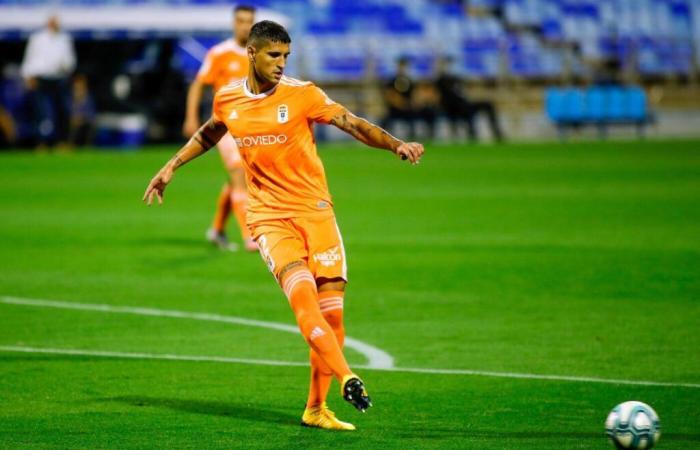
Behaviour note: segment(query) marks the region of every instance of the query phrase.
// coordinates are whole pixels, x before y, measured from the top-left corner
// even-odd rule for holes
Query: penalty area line
[[[162,360],[200,362],[230,363],[251,365],[308,367],[308,362],[301,362],[209,356],[163,354],[120,352],[92,350],[68,349],[16,346],[0,346],[0,352],[11,352],[96,357],[121,359]],[[533,374],[455,369],[406,368],[397,367],[389,368],[381,368],[365,366],[354,366],[359,369],[406,373],[453,375],[476,376],[502,378],[536,380],[610,384],[621,385],[663,387],[700,388],[700,383],[683,383],[610,379],[593,377]]]

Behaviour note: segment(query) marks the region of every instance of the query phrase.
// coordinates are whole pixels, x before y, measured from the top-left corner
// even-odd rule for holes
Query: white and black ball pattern
[[[647,450],[653,448],[659,440],[660,434],[660,424],[658,416],[654,410],[647,404],[637,401],[627,401],[616,406],[610,413],[607,418],[605,423],[606,433],[613,443],[618,449],[632,449]]]

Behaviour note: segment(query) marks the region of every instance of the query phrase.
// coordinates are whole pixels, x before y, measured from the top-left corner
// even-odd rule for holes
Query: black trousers
[[[426,107],[424,108],[413,110],[404,110],[393,108],[389,108],[387,114],[381,122],[381,127],[391,132],[390,127],[397,122],[403,122],[407,124],[409,129],[409,139],[413,140],[416,136],[416,123],[420,121],[424,122],[428,128],[429,137],[433,138],[435,134],[435,124],[437,115],[435,109]]]
[[[475,122],[478,115],[482,113],[486,115],[489,123],[490,130],[495,139],[499,141],[503,140],[503,133],[501,129],[494,104],[488,101],[462,101],[444,105],[445,112],[451,123],[453,133],[456,134],[456,127],[460,121],[465,121],[467,125],[467,131],[470,140],[474,141],[478,140],[478,133]]]
[[[38,144],[49,145],[67,141],[69,130],[69,104],[70,94],[67,83],[64,79],[45,78],[38,78],[36,90],[32,92],[33,119],[34,123],[35,138]]]

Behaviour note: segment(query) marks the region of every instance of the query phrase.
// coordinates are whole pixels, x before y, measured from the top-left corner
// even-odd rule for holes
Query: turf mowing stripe
[[[228,323],[240,325],[258,327],[299,334],[298,326],[238,317],[206,313],[200,313],[172,310],[149,308],[80,303],[38,299],[34,299],[6,296],[0,296],[0,303],[16,305],[94,311],[107,313],[128,314],[163,317],[168,317]],[[394,367],[393,357],[381,349],[351,337],[345,337],[345,347],[355,350],[367,358],[367,367],[382,369],[386,369]]]
[[[70,355],[71,356],[87,356],[111,358],[162,360],[172,360],[202,362],[236,363],[241,364],[279,366],[308,366],[308,363],[300,362],[250,359],[208,356],[139,353],[118,352],[91,350],[44,348],[17,346],[0,346],[0,351],[11,352]],[[478,376],[536,380],[599,383],[626,385],[634,385],[664,387],[700,388],[700,384],[690,383],[680,383],[649,381],[623,380],[588,377],[531,374],[454,369],[404,368],[397,367],[381,369],[364,366],[355,366],[359,369],[407,373],[457,375]]]

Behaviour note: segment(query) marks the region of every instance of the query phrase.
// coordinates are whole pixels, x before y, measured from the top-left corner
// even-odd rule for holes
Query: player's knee
[[[343,319],[342,309],[338,308],[330,311],[323,312],[323,316],[326,321],[329,325],[333,331],[340,346],[343,347],[344,343],[345,333]]]
[[[235,189],[246,189],[245,180],[245,174],[243,169],[238,163],[227,162],[226,166],[230,181],[232,185]]]
[[[323,317],[327,322],[334,330],[343,328],[343,322],[342,309],[338,309],[329,311],[323,313]]]
[[[280,268],[277,274],[277,278],[284,289],[287,290],[285,285],[292,279],[292,276],[297,275],[298,272],[304,271],[308,272],[311,277],[312,276],[308,268],[304,262],[300,260],[296,260],[289,263]]]
[[[329,291],[338,291],[345,292],[346,281],[341,278],[325,278],[321,277],[317,279],[318,292]]]

